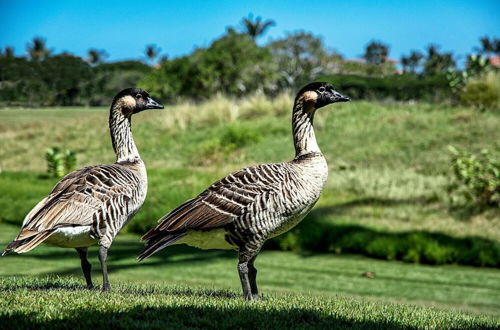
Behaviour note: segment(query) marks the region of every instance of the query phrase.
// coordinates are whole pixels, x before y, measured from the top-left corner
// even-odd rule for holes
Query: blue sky
[[[48,46],[57,52],[66,51],[85,57],[88,48],[106,49],[111,61],[120,59],[141,58],[146,44],[156,44],[171,57],[187,54],[196,46],[208,46],[212,40],[223,34],[227,26],[237,26],[243,17],[250,13],[275,20],[277,25],[258,41],[262,44],[272,39],[281,38],[287,31],[304,30],[322,36],[327,46],[336,50],[348,58],[359,57],[363,52],[364,46],[372,39],[380,40],[390,45],[390,56],[397,59],[412,49],[422,49],[430,43],[440,44],[443,51],[451,51],[462,57],[478,44],[479,37],[486,35],[500,37],[500,1],[426,1],[294,1],[199,1],[153,1],[37,0],[0,0],[0,47],[13,46],[18,55],[25,54],[26,43],[36,35],[47,38]]]

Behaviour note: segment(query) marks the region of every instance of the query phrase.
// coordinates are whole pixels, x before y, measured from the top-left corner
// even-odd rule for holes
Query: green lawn
[[[0,289],[3,293],[0,302],[0,322],[27,326],[42,325],[48,327],[92,326],[193,327],[207,326],[218,327],[302,327],[306,326],[337,327],[407,327],[452,328],[500,326],[500,270],[457,266],[425,266],[369,259],[357,256],[313,255],[302,255],[289,252],[264,251],[257,260],[260,289],[264,297],[264,302],[245,303],[241,297],[234,252],[204,251],[183,247],[172,247],[140,264],[134,259],[142,245],[136,235],[120,235],[110,250],[109,267],[113,293],[103,294],[96,290],[91,292],[85,291],[78,258],[74,250],[42,246],[24,255],[12,254],[0,259]],[[14,225],[0,225],[0,244],[5,245],[18,230]],[[95,247],[90,254],[95,282],[100,283],[99,265]],[[366,272],[376,273],[374,278],[363,277]],[[28,324],[25,315],[31,315]]]

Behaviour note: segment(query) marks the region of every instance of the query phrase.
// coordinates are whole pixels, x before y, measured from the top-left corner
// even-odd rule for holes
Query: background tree
[[[90,64],[95,66],[96,65],[103,63],[106,57],[107,59],[108,55],[104,50],[100,50],[93,48],[94,49],[89,49],[88,52],[87,60]]]
[[[242,24],[244,28],[244,32],[250,36],[254,40],[259,37],[263,35],[266,31],[268,29],[272,26],[276,25],[274,21],[270,19],[263,21],[261,17],[259,16],[253,19],[253,14],[249,13],[248,17],[242,19]]]
[[[273,78],[271,55],[267,48],[258,47],[249,35],[238,33],[233,29],[228,29],[227,34],[216,40],[207,48],[196,49],[192,54],[163,62],[158,70],[153,70],[140,81],[139,85],[162,99],[173,100],[181,96],[197,99],[209,98],[218,93],[235,96],[240,96],[258,89],[267,89],[268,85],[272,84]]]
[[[271,50],[273,61],[277,67],[278,74],[280,78],[278,81],[279,88],[291,88],[295,89],[323,74],[328,63],[328,54],[321,38],[314,35],[308,32],[300,31],[292,33],[288,33],[286,37],[269,43],[267,47]]]
[[[1,49],[0,52],[0,56],[7,58],[14,58],[15,56],[14,52],[14,48],[10,46],[6,46],[3,51]]]
[[[455,68],[456,63],[451,52],[445,53],[439,53],[439,46],[432,44],[427,47],[427,55],[426,59],[424,63],[424,70],[426,74],[435,75],[441,73],[445,73],[449,70]]]
[[[499,55],[500,53],[500,39],[495,37],[491,37],[485,36],[481,38],[480,39],[480,47],[475,47],[475,49],[479,54],[487,56],[491,56],[492,54]]]
[[[379,41],[371,41],[366,47],[363,57],[368,63],[378,65],[384,63],[389,53],[389,46]]]
[[[46,39],[45,39],[41,37],[37,37],[33,38],[32,42],[27,45],[27,51],[31,60],[34,61],[41,61],[49,57],[51,52],[52,51],[48,49],[46,45]]]
[[[157,57],[159,56],[161,49],[159,48],[154,44],[151,44],[146,46],[144,53],[149,61],[151,65],[154,65]]]
[[[423,54],[417,51],[411,51],[411,53],[407,56],[402,56],[401,59],[401,63],[403,67],[403,70],[406,72],[416,73],[419,67],[424,56]]]

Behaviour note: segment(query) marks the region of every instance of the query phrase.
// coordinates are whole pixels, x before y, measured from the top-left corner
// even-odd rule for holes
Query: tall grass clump
[[[172,110],[167,112],[163,118],[163,126],[171,132],[182,131],[189,129],[216,126],[235,122],[240,119],[246,119],[262,117],[268,115],[280,116],[289,113],[292,105],[293,99],[289,94],[285,93],[280,94],[274,97],[268,97],[258,92],[254,94],[240,99],[232,98],[218,94],[212,98],[201,103],[190,101],[183,102],[172,106]]]
[[[335,172],[335,176],[332,182],[337,189],[344,190],[360,196],[364,196],[368,198],[380,198],[396,200],[404,199],[418,201],[431,201],[435,200],[443,193],[447,180],[446,176],[440,175],[429,176],[420,174],[412,170],[363,168],[365,169],[346,168],[347,165],[340,165],[340,171]]]

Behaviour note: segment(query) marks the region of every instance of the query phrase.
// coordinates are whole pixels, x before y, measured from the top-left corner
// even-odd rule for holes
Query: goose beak
[[[160,104],[154,100],[150,97],[149,97],[147,101],[146,108],[147,109],[164,109],[164,106]]]
[[[339,93],[340,92],[334,91],[333,92],[330,97],[330,103],[342,102],[346,102],[350,101],[350,98]]]

